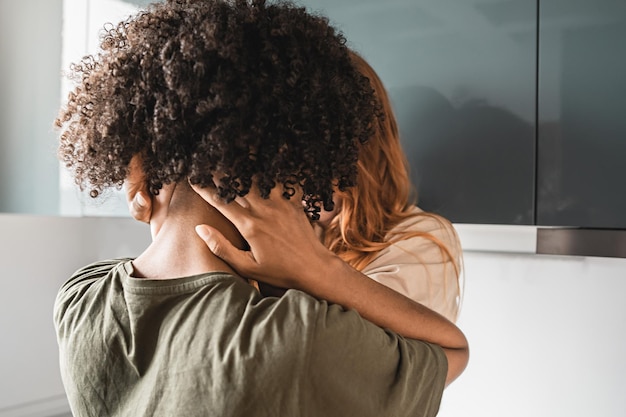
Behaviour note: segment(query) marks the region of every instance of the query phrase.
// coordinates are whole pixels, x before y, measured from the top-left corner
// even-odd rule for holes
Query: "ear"
[[[132,183],[145,183],[145,174],[142,167],[143,160],[140,154],[135,154],[131,159],[128,168],[128,173],[126,181]]]
[[[126,198],[130,213],[135,219],[149,224],[152,216],[152,198],[149,192],[144,172],[142,166],[142,160],[141,155],[137,154],[132,157],[128,167],[128,174],[124,184],[126,192]]]

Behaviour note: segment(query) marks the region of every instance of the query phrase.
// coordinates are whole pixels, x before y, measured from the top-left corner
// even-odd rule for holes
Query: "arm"
[[[321,299],[355,310],[363,317],[380,327],[387,328],[407,338],[418,339],[439,345],[444,349],[448,362],[447,385],[462,373],[468,361],[469,353],[467,339],[456,326],[439,314],[372,280],[355,270],[322,245],[316,236],[298,198],[287,200],[281,197],[281,191],[275,187],[269,199],[262,199],[255,190],[227,205],[216,197],[213,189],[193,187],[197,192],[231,221],[239,230],[251,247],[251,251],[241,251],[233,247],[219,232],[206,225],[198,226],[197,232],[215,254],[225,260],[242,276],[263,281],[276,286],[301,290]]]

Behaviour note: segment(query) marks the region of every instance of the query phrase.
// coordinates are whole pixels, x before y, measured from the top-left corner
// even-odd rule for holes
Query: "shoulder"
[[[290,343],[294,343],[293,336],[297,335],[306,339],[305,343],[311,365],[319,366],[329,360],[337,366],[339,362],[347,366],[351,364],[356,368],[363,366],[362,359],[381,359],[379,355],[391,355],[385,359],[396,358],[400,353],[397,345],[402,344],[414,354],[428,352],[444,362],[445,356],[439,347],[425,342],[407,339],[391,331],[380,327],[363,318],[356,310],[343,308],[343,306],[316,299],[308,294],[295,290],[289,290],[279,299],[271,297],[268,305],[275,320],[280,320],[281,328],[292,329],[288,331]]]
[[[104,260],[92,263],[80,268],[75,272],[71,276],[64,286],[71,285],[75,281],[80,279],[101,277],[106,275],[112,270],[122,264],[126,262],[132,260],[129,258],[122,258],[116,259]]]
[[[448,251],[450,256],[458,263],[461,253],[461,245],[457,234],[452,224],[446,219],[435,214],[425,212],[413,205],[409,210],[409,216],[393,227],[387,235],[387,239],[395,243],[382,250],[379,254],[366,269],[382,263],[413,263],[418,262],[422,264],[447,263],[450,257],[444,252]]]
[[[114,270],[130,260],[125,258],[123,259],[114,259],[95,262],[79,269],[64,283],[59,292],[59,294],[64,294],[72,291],[78,288],[85,287],[106,276]]]
[[[306,353],[303,369],[308,384],[313,387],[310,403],[331,415],[355,415],[368,416],[392,414],[397,415],[434,415],[438,407],[445,381],[447,370],[447,360],[441,347],[417,340],[407,339],[391,331],[379,327],[361,317],[356,311],[345,309],[338,305],[321,302],[316,305],[314,318],[304,349]],[[424,380],[431,381],[424,385]]]
[[[243,333],[253,333],[266,347],[276,343],[276,350],[284,358],[290,355],[294,355],[306,361],[319,359],[320,352],[330,350],[337,350],[332,346],[342,345],[347,348],[351,342],[358,338],[371,337],[375,338],[380,337],[384,334],[383,330],[366,321],[354,310],[346,309],[340,305],[317,299],[304,292],[296,290],[289,290],[280,297],[268,297],[257,299],[251,299],[246,307],[245,316],[238,319],[242,326],[249,326]],[[358,343],[351,347],[358,348]]]
[[[411,215],[399,223],[390,231],[390,239],[395,235],[409,233],[416,233],[430,234],[448,246],[450,250],[456,250],[458,245],[458,237],[452,223],[442,216],[433,213],[425,212],[416,206],[412,206],[407,212]]]
[[[461,271],[461,246],[457,235],[452,224],[442,217],[423,212],[415,206],[411,211],[413,215],[407,218],[394,227],[388,236],[394,243],[382,250],[361,272],[378,282],[436,311],[454,321],[457,315],[460,296],[459,276]]]
[[[447,361],[443,350],[438,346],[421,341],[406,339],[393,332],[383,329],[364,319],[355,311],[317,299],[297,290],[289,290],[281,298],[269,297],[253,301],[245,309],[244,316],[237,320],[240,324],[229,331],[245,337],[245,343],[239,338],[230,338],[238,344],[239,358],[250,358],[243,368],[254,369],[252,377],[261,384],[257,390],[263,392],[268,381],[290,381],[290,385],[302,394],[300,405],[317,415],[353,415],[368,416],[392,414],[397,415],[434,415],[440,400],[447,372]],[[424,385],[423,380],[431,381]]]
[[[54,316],[57,326],[63,318],[68,309],[84,298],[92,287],[96,284],[101,282],[114,271],[131,259],[112,259],[93,263],[79,269],[62,285],[57,295],[54,308]]]

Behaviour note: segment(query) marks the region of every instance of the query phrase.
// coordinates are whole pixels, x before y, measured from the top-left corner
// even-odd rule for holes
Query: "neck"
[[[171,202],[163,207],[156,204],[150,224],[154,242],[138,257],[133,262],[136,277],[155,279],[166,279],[190,276],[210,272],[224,272],[237,275],[229,265],[213,254],[195,232],[195,226],[201,224],[207,224],[217,229],[237,247],[243,248],[244,241],[234,226],[214,208],[204,201],[201,197],[191,190],[180,186],[173,193]]]

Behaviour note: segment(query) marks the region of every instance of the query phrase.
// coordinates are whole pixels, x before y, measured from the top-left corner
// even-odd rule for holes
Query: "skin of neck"
[[[210,225],[219,231],[237,247],[241,249],[245,248],[245,242],[235,227],[218,211],[203,199],[185,182],[167,186],[174,187],[169,201],[159,195],[154,197],[152,216],[150,220],[150,224],[153,241],[147,249],[133,261],[134,276],[138,278],[159,279],[170,279],[191,276],[211,272],[224,272],[237,275],[229,265],[213,254],[195,232],[195,226],[202,224]]]

